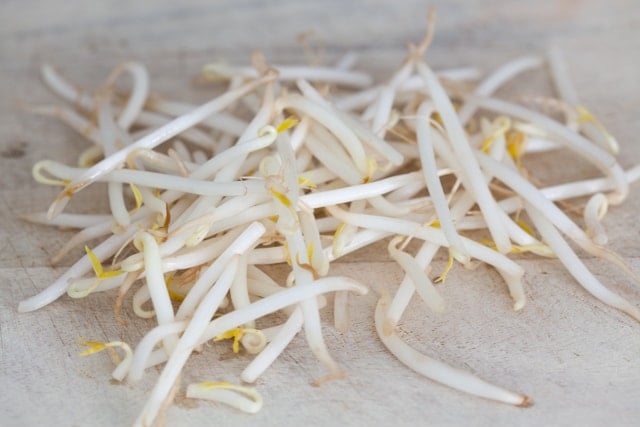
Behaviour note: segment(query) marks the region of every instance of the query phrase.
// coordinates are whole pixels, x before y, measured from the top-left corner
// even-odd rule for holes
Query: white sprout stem
[[[94,144],[82,150],[78,156],[77,161],[78,166],[83,167],[88,167],[93,164],[97,163],[99,160],[103,158],[103,150],[102,145]]]
[[[595,256],[603,256],[601,248],[594,244],[584,231],[579,227],[564,213],[552,202],[549,200],[529,182],[513,169],[503,164],[480,152],[476,152],[476,156],[481,165],[488,170],[498,179],[518,193],[521,197],[541,212],[557,227],[570,237],[585,250]]]
[[[358,53],[351,51],[342,55],[335,63],[335,68],[341,70],[349,70],[353,68],[357,64],[358,58]]]
[[[323,166],[320,167],[306,170],[300,174],[301,178],[316,185],[325,184],[333,180],[337,177],[334,173],[327,168]],[[311,152],[305,149],[305,151],[309,153],[310,156],[312,156]],[[301,170],[303,168],[298,168]]]
[[[226,404],[246,413],[254,414],[260,411],[263,405],[263,400],[260,394],[251,388],[233,385],[234,384],[215,382],[206,382],[202,383],[191,384],[187,387],[186,396],[189,398],[196,398],[209,400]]]
[[[266,346],[241,373],[240,377],[243,382],[254,383],[266,370],[284,350],[291,341],[300,331],[303,325],[303,317],[301,309],[297,307],[277,333]]]
[[[498,211],[498,212],[506,226],[512,240],[519,245],[530,247],[535,254],[548,257],[553,256],[546,246],[533,236],[526,231],[512,219],[509,216],[505,211]]]
[[[277,136],[277,131],[271,126],[266,125],[272,114],[273,110],[273,85],[270,80],[266,86],[262,105],[258,112],[248,125],[243,134],[238,140],[236,144],[238,146],[243,145],[255,139],[256,134],[259,138],[264,137],[265,141],[270,143],[274,141]],[[244,165],[248,163],[246,154],[239,155],[225,164],[215,177],[214,182],[223,182],[232,180],[236,178]],[[198,201],[191,214],[191,218],[202,213],[203,210],[214,209],[218,204],[220,200],[220,196],[212,196],[210,197],[202,198]],[[213,165],[204,165],[205,169],[209,167],[213,168]],[[214,159],[219,158],[216,155]]]
[[[133,355],[132,351],[130,347],[127,343],[120,341],[113,341],[115,342],[106,343],[107,347],[120,347],[124,351],[125,355],[124,359],[119,363],[112,373],[113,378],[118,381],[122,381],[125,377],[130,367],[132,361]]]
[[[368,165],[365,152],[361,142],[355,134],[334,112],[327,108],[302,97],[302,96],[293,94],[279,99],[277,102],[277,110],[283,110],[288,108],[298,111],[311,117],[319,123],[326,127],[329,131],[335,135],[347,151],[360,172],[366,177],[368,173]]]
[[[274,200],[279,214],[279,218],[277,223],[278,231],[284,235],[290,252],[293,275],[296,287],[306,287],[313,286],[313,276],[311,272],[303,268],[302,265],[310,265],[304,239],[298,223],[297,213],[291,211],[282,203],[278,200]],[[323,337],[318,304],[316,297],[299,302],[303,314],[305,335],[308,345],[315,356],[330,372],[331,377],[340,375],[340,369],[329,353]],[[300,191],[297,186],[288,191]]]
[[[99,182],[116,183],[132,183],[138,186],[142,186],[170,190],[175,192],[195,194],[209,196],[235,196],[242,195],[252,192],[264,192],[264,185],[261,180],[256,179],[241,181],[214,182],[188,177],[184,177],[155,172],[125,169],[117,169],[95,179]],[[61,179],[74,179],[82,175],[86,169],[74,168],[52,161],[44,161],[41,168]],[[163,195],[165,202],[177,198],[177,194]]]
[[[267,343],[267,338],[263,331],[253,328],[245,327],[242,328],[243,334],[241,338],[240,337],[240,342],[247,353],[254,355],[260,353],[265,347]],[[254,322],[249,322],[246,324],[250,324]]]
[[[159,326],[173,322],[175,318],[171,301],[162,271],[162,261],[158,245],[154,237],[146,232],[141,232],[135,237],[135,241],[140,245],[144,255],[144,263],[146,282]],[[178,336],[167,336],[163,341],[165,351],[170,354],[175,347],[178,340]]]
[[[247,282],[250,294],[262,298],[282,291],[288,288],[279,285],[269,277],[268,279],[263,279],[265,273],[261,272],[258,276],[254,273],[260,269],[252,265],[253,269],[247,269],[251,272],[251,276],[249,277]],[[282,311],[290,315],[297,307],[286,307]],[[262,330],[266,335],[268,328],[267,328]]]
[[[162,223],[166,219],[167,209],[167,203],[159,197],[157,197],[151,189],[151,187],[145,186],[138,186],[143,201],[145,206],[158,215],[160,215],[161,219],[159,222]]]
[[[508,234],[499,217],[491,214],[497,210],[498,206],[489,189],[484,182],[483,176],[480,167],[474,157],[463,128],[448,96],[436,77],[423,61],[416,63],[418,71],[423,78],[431,96],[435,107],[442,119],[451,144],[462,169],[457,171],[462,175],[468,176],[465,182],[468,186],[469,191],[473,193],[477,203],[484,215],[489,230],[498,249],[502,253],[510,252],[511,246]]]
[[[453,81],[475,81],[480,79],[482,75],[481,71],[477,67],[471,66],[461,66],[461,67],[439,70],[436,71],[436,75],[441,79]]]
[[[21,219],[34,223],[46,225],[51,225],[63,228],[68,228],[85,229],[111,220],[111,215],[95,214],[76,214],[64,213],[52,219],[48,219],[45,212],[35,212],[20,215]]]
[[[45,63],[41,68],[41,75],[44,81],[49,87],[55,93],[62,98],[78,106],[87,111],[91,111],[94,106],[94,101],[93,97],[89,95],[63,78],[51,65]]]
[[[249,296],[247,284],[247,256],[246,252],[239,257],[237,272],[230,289],[230,296],[234,309],[248,306],[251,302]],[[256,326],[254,320],[244,325],[245,328],[255,328]]]
[[[376,128],[373,131],[350,115],[335,109],[336,108],[318,92],[318,91],[306,81],[300,80],[296,83],[304,96],[324,107],[333,110],[339,118],[345,122],[345,124],[351,128],[358,138],[388,160],[393,165],[397,166],[402,164],[403,160],[403,156],[386,141],[383,139],[383,135],[379,135],[375,132]],[[300,133],[307,134],[309,123],[308,117],[304,124],[304,128],[300,130]],[[301,142],[301,135],[296,135],[296,145],[292,144],[294,147]]]
[[[98,292],[105,291],[120,287],[124,279],[123,274],[116,277],[105,279],[93,278],[75,279],[71,279],[67,291],[67,295],[72,298],[83,298],[93,293]]]
[[[495,92],[499,87],[519,74],[532,69],[541,66],[543,62],[541,58],[533,56],[527,56],[518,58],[503,65],[496,70],[478,85],[474,92],[477,96],[489,96]],[[462,125],[465,125],[479,107],[473,100],[467,100],[458,113],[459,119]]]
[[[218,239],[213,239],[203,243],[196,249],[187,249],[182,252],[177,252],[185,246],[185,236],[180,236],[178,232],[170,230],[172,236],[166,241],[160,245],[160,252],[163,257],[163,271],[168,272],[172,263],[174,267],[179,268],[178,265],[183,265],[178,262],[178,258],[188,257],[190,261],[188,264],[182,263],[189,266],[189,267],[205,263],[209,260],[218,256],[240,233],[241,229],[236,232],[230,232]],[[142,269],[143,265],[143,255],[139,253],[130,256],[121,262],[120,266],[123,271],[136,271]],[[173,259],[169,255],[174,255]],[[187,231],[192,233],[192,230]]]
[[[151,170],[174,175],[180,174],[180,168],[175,159],[172,158],[165,154],[156,152],[149,149],[138,149],[131,152],[127,157],[126,162],[129,169],[136,169]]]
[[[224,132],[226,134],[237,137],[242,135],[248,124],[247,122],[229,113],[219,112],[218,113],[202,121],[201,125]],[[151,110],[172,116],[178,116],[189,112],[198,106],[182,102],[172,101],[154,96],[148,103]]]
[[[213,182],[175,176],[168,176],[164,174],[153,172],[129,170],[115,170],[97,181],[103,181],[126,183],[134,183],[135,185],[151,187],[177,191],[182,193],[195,194],[207,196],[235,196],[244,195],[248,193],[264,192],[264,184],[259,180],[254,180],[223,182]]]
[[[482,228],[486,228],[486,222],[484,218],[479,216],[462,218],[475,203],[471,195],[465,192],[451,208],[452,214],[456,220],[456,225],[458,230],[466,230]],[[511,239],[519,245],[538,245],[541,243],[526,232],[508,216],[508,213],[515,211],[516,209],[511,210],[507,209],[503,210],[499,209],[495,213],[505,225]],[[502,201],[498,204],[503,209],[505,205]],[[487,181],[493,178],[488,172]],[[517,201],[521,200],[519,197]]]
[[[386,335],[392,334],[406,308],[409,304],[416,290],[415,281],[406,274],[397,290],[396,294],[390,304],[386,313],[386,317],[384,321],[383,330]],[[424,242],[415,257],[415,261],[422,272],[426,269],[437,252],[440,246],[432,243]]]
[[[579,98],[573,84],[572,84],[565,59],[560,49],[554,46],[553,46],[548,49],[547,54],[548,63],[555,88],[562,100],[573,106],[579,105]]]
[[[416,194],[423,190],[425,188],[425,184],[423,180],[417,180],[413,182],[389,193],[386,197],[390,202],[395,203],[401,203],[415,198]],[[442,169],[438,169],[438,176],[443,176]]]
[[[528,135],[528,137],[525,148],[525,153],[540,153],[557,150],[563,147],[562,145],[554,141]]]
[[[301,149],[309,132],[312,121],[311,117],[304,115],[300,120],[298,124],[291,133],[290,141],[289,142],[291,146],[293,151],[300,155]]]
[[[209,321],[218,308],[233,282],[237,266],[237,258],[230,260],[228,267],[216,282],[217,286],[213,286],[202,299],[181,336],[162,371],[158,380],[134,425],[139,426],[147,426],[153,424],[165,400],[169,395],[179,374],[194,348],[198,344],[198,340],[208,325]]]
[[[27,312],[36,310],[54,301],[61,296],[65,294],[69,286],[69,279],[83,276],[91,270],[92,265],[87,254],[85,255],[49,286],[35,295],[24,300],[19,303],[18,308],[18,312]],[[133,235],[136,230],[131,227],[121,234],[114,234],[93,249],[96,256],[100,259],[107,259],[117,251],[119,247],[123,244]]]
[[[504,225],[510,238],[519,244],[527,245],[538,244],[536,240],[525,232],[504,212],[500,208],[490,214],[495,215]],[[450,209],[452,217],[457,221],[461,219],[475,203],[473,195],[466,191]],[[504,150],[504,145],[497,142],[505,142],[500,138],[491,145],[491,156],[497,158],[502,157],[498,150]],[[484,179],[487,186],[493,178],[493,174],[491,170],[483,167]],[[486,221],[484,217],[480,219],[486,227]],[[443,147],[440,147],[440,151],[444,154]],[[504,160],[508,161],[510,157],[505,157]],[[457,227],[460,228],[460,223],[457,222]],[[497,204],[502,207],[501,202]],[[502,145],[502,149],[498,146]]]
[[[342,111],[351,111],[371,105],[378,97],[384,86],[377,86],[372,88],[366,89],[353,93],[334,98],[332,101],[333,105],[338,109]]]
[[[210,150],[215,146],[215,141],[204,131],[196,127],[190,127],[179,132],[180,137],[186,141],[190,142],[199,147]],[[149,127],[158,127],[165,126],[172,122],[176,118],[169,118],[157,113],[155,113],[145,110],[138,115],[136,122],[137,125]],[[151,133],[145,132],[144,131],[143,137]]]
[[[402,314],[408,305],[415,289],[408,277],[405,277],[390,305],[388,317],[385,322],[385,332],[390,333],[398,322]],[[498,209],[497,213],[502,216],[510,235],[520,244],[530,244],[537,243],[509,218]],[[427,266],[439,247],[439,246],[426,243],[420,250],[416,256],[415,260],[422,270]],[[456,218],[458,228],[462,225],[459,220],[474,203],[473,199],[467,194],[460,199],[454,206],[451,211],[453,216]],[[514,309],[518,310],[524,306],[525,298],[518,277],[507,277],[504,279],[513,283],[511,292],[514,297]],[[478,217],[484,229],[486,224],[483,218]],[[490,174],[484,178],[488,182],[491,178]]]
[[[142,307],[146,302],[150,300],[150,293],[148,288],[145,284],[138,289],[134,294],[132,300],[132,307],[136,315],[141,318],[146,319],[150,319],[155,317],[155,310],[147,310]],[[161,351],[165,354],[167,354],[163,348]]]
[[[198,123],[207,117],[225,108],[231,103],[255,89],[266,82],[272,80],[274,76],[270,74],[248,83],[236,89],[219,96],[189,113],[179,117],[149,134],[132,144],[125,147],[86,170],[83,174],[72,181],[52,204],[48,212],[48,217],[54,217],[63,210],[71,195],[85,187],[98,178],[121,165],[132,151],[142,148],[154,148],[163,142]]]
[[[580,107],[580,101],[574,86],[571,81],[564,56],[559,48],[552,46],[548,51],[547,56],[552,78],[555,87],[561,99],[571,106],[576,107]],[[596,127],[595,123],[587,122],[579,124],[586,136],[613,154],[619,153],[619,145],[615,138],[609,137]]]
[[[268,296],[254,302],[249,306],[225,314],[211,321],[196,344],[202,344],[230,330],[248,322],[276,312],[285,308],[330,292],[343,291],[355,292],[361,296],[367,293],[367,288],[353,279],[341,276],[335,276],[318,279],[308,286],[294,286]],[[152,329],[140,342],[135,352],[131,370],[135,367],[141,366],[151,367],[168,359],[162,350],[153,352],[154,347],[165,335],[178,332],[186,328],[186,322],[175,322],[173,326],[167,325]]]
[[[484,108],[513,116],[532,122],[558,137],[561,143],[596,166],[612,180],[615,185],[615,192],[608,197],[611,204],[619,204],[628,196],[629,186],[623,171],[612,155],[583,137],[550,118],[521,106],[504,101],[492,98],[473,97],[474,101]]]
[[[342,247],[339,254],[334,254],[331,247],[326,248],[325,252],[330,261],[332,261],[339,258],[373,243],[383,239],[395,233],[375,230],[363,230],[356,233],[353,238]]]
[[[438,313],[444,312],[445,308],[444,300],[426,274],[421,263],[405,252],[397,248],[397,245],[403,240],[403,236],[398,236],[390,241],[388,248],[389,253],[394,260],[401,266],[408,278],[412,281],[416,291],[423,301],[429,308]]]
[[[305,195],[299,197],[300,201],[312,209],[372,198],[384,194],[403,187],[411,183],[420,178],[420,173],[413,172],[408,174],[397,175],[368,183],[339,188],[334,190],[318,191]]]
[[[379,96],[384,87],[383,85],[379,85],[352,93],[347,94],[333,99],[333,104],[339,109],[345,111],[350,111],[370,106]],[[436,71],[436,75],[441,79],[453,81],[471,81],[478,80],[481,74],[478,68],[474,67],[463,67],[444,70]],[[398,88],[398,92],[404,93],[424,90],[424,84],[420,76],[413,75],[408,77]]]
[[[257,281],[262,284],[267,285],[278,291],[284,289],[284,288],[279,285],[273,278],[256,266],[249,262],[248,265],[248,277]],[[249,292],[254,293],[253,288]]]
[[[356,134],[363,142],[389,161],[392,166],[400,166],[404,160],[404,156],[389,143],[384,139],[365,126],[359,121],[347,114],[336,112],[353,130]]]
[[[608,199],[601,193],[597,193],[592,196],[587,203],[584,209],[584,220],[588,235],[591,236],[595,243],[599,245],[605,245],[609,242],[605,231],[600,221],[606,213],[608,208]]]
[[[526,407],[531,405],[531,399],[525,395],[509,391],[489,383],[470,373],[458,369],[424,355],[416,351],[403,342],[395,333],[388,335],[384,333],[383,327],[386,316],[387,302],[382,298],[377,305],[375,315],[376,332],[387,349],[403,363],[411,369],[428,378],[455,389],[471,394],[485,398],[513,405]]]
[[[352,241],[358,230],[357,226],[342,223],[336,226],[331,247],[332,254],[336,259],[344,254],[344,247]],[[366,200],[357,200],[350,204],[349,209],[350,212],[361,213],[366,209]]]
[[[173,141],[172,149],[182,161],[190,162],[194,162],[193,161],[191,154],[189,150],[183,142],[178,139],[175,139],[174,143]]]
[[[625,299],[607,289],[600,282],[588,269],[563,238],[551,221],[547,219],[541,211],[531,203],[527,203],[526,209],[529,216],[542,237],[565,267],[585,290],[604,303],[620,310],[640,322],[640,310]]]
[[[212,284],[222,273],[232,258],[237,255],[243,254],[256,244],[257,240],[263,235],[266,230],[264,226],[257,222],[253,222],[228,246],[226,250],[219,255],[214,262],[201,273],[198,279],[181,304],[176,314],[176,319],[181,320],[186,319],[193,311],[210,288]]]
[[[33,113],[54,117],[66,124],[78,133],[92,142],[100,146],[100,152],[102,152],[102,142],[97,127],[84,117],[82,116],[72,109],[64,106],[38,106],[36,107],[28,107],[27,110]]]
[[[442,229],[450,244],[450,250],[453,257],[461,263],[466,264],[469,260],[469,256],[465,247],[455,227],[444,191],[439,177],[432,140],[432,132],[430,124],[430,118],[433,110],[429,103],[422,103],[418,110],[416,124],[418,146],[422,168],[423,175],[434,207],[441,225]]]
[[[306,146],[316,159],[331,172],[349,184],[354,185],[362,183],[362,178],[358,172],[354,167],[345,153],[339,153],[334,151],[331,146],[331,138],[323,138],[327,135],[316,126],[313,126],[307,138]]]
[[[324,276],[328,274],[329,268],[329,261],[323,250],[319,231],[313,210],[305,207],[298,211],[298,215],[302,232],[304,239],[307,244],[307,249],[309,257],[308,261],[318,276]]]
[[[548,201],[557,201],[589,195],[599,192],[613,190],[615,185],[607,178],[595,178],[556,185],[543,188],[539,190]],[[507,213],[511,213],[522,207],[521,197],[516,196],[504,199],[499,202],[500,207]],[[634,183],[640,179],[640,165],[637,165],[624,173],[628,183]]]
[[[343,211],[335,207],[326,207],[330,213],[345,222],[357,225],[361,227],[397,234],[416,237],[441,246],[449,247],[449,243],[441,230],[432,227],[424,226],[418,223],[403,219],[364,214],[356,214]],[[522,268],[500,253],[470,239],[462,237],[471,257],[478,259],[493,266],[506,278],[513,279],[506,282],[514,302],[514,309],[522,304],[523,290],[519,280],[523,274]]]
[[[236,143],[236,145],[242,145],[255,138],[255,135],[260,135],[264,130],[268,135],[273,132],[264,128],[270,121],[274,113],[274,85],[272,80],[266,82],[262,102],[256,114],[250,121],[248,125]],[[243,164],[246,160],[246,156],[240,156],[225,166],[220,172],[217,178],[227,180],[235,177],[242,168]]]
[[[193,152],[193,159],[195,163],[199,165],[203,165],[209,158],[209,157],[204,151],[200,150],[197,150]]]
[[[225,167],[236,162],[239,158],[243,158],[249,153],[265,148],[270,145],[275,141],[276,132],[269,129],[265,129],[264,134],[254,139],[240,143],[218,154],[210,159],[204,164],[199,167],[190,174],[189,179],[205,180],[209,179]],[[168,203],[178,199],[181,193],[174,191],[169,191],[161,197]],[[224,178],[220,178],[220,180],[230,180],[230,176],[225,176]]]
[[[245,224],[249,222],[263,220],[277,214],[277,210],[273,203],[266,202],[246,209],[231,217],[227,218],[221,219],[212,224],[205,237],[211,236],[217,233]]]
[[[111,155],[117,150],[116,143],[116,124],[113,119],[112,110],[110,106],[110,101],[108,96],[102,96],[98,101],[98,123],[101,142],[105,156]],[[119,227],[127,227],[130,223],[129,214],[125,205],[122,184],[110,181],[107,185],[109,203],[113,217]]]
[[[180,333],[187,327],[188,321],[185,320],[163,325],[159,325],[150,330],[139,342],[134,352],[131,364],[127,376],[128,380],[132,382],[137,382],[142,378],[145,368],[150,366],[154,366],[167,360],[168,356],[164,351],[160,353],[164,356],[150,361],[150,356],[158,342],[162,342],[163,337]]]
[[[407,61],[400,69],[396,71],[387,85],[381,90],[377,100],[371,128],[379,137],[384,138],[386,131],[386,126],[389,120],[393,106],[397,88],[408,79],[414,68],[414,61]]]
[[[370,86],[372,82],[371,76],[365,73],[357,71],[351,71],[334,67],[323,67],[272,65],[272,68],[278,71],[278,80],[282,82],[289,81],[294,81],[300,79],[326,83],[334,83],[343,86],[350,86],[358,88]],[[203,67],[203,72],[205,76],[220,77],[228,79],[235,76],[241,76],[252,79],[259,77],[258,71],[252,67],[230,67],[223,64],[208,64]]]
[[[117,124],[120,129],[127,130],[132,125],[143,108],[149,92],[149,79],[148,72],[145,66],[138,62],[125,62],[114,69],[108,78],[106,85],[109,87],[113,86],[119,75],[126,71],[130,74],[133,79],[133,87],[126,104],[120,113],[117,119]]]
[[[257,266],[258,265],[265,265],[282,263],[290,261],[289,260],[288,254],[283,247],[272,247],[270,248],[260,248],[252,250],[248,255],[248,264]]]
[[[241,104],[248,110],[255,115],[260,109],[260,100],[258,95],[254,94],[248,94],[248,95],[237,100],[237,102]],[[274,81],[272,86],[276,87],[276,82]]]
[[[220,226],[215,221],[231,218],[236,215],[241,215],[246,214],[248,210],[253,209],[270,200],[270,196],[264,188],[263,184],[261,193],[256,193],[233,197],[223,203],[217,205],[213,208],[201,202],[209,197],[202,197],[197,200],[178,218],[172,222],[172,231],[175,235],[178,229],[183,229],[194,228],[190,225],[197,225],[202,228],[202,232],[209,234],[211,227]]]
[[[205,342],[226,331],[245,323],[250,320],[257,319],[266,315],[280,310],[286,307],[301,303],[303,301],[313,299],[319,295],[337,291],[348,291],[363,295],[367,293],[367,288],[353,279],[341,276],[335,276],[318,279],[305,286],[295,286],[256,301],[249,306],[223,315],[211,321],[200,341],[201,343]]]
[[[289,142],[289,133],[285,131],[285,132],[279,134],[279,137],[276,142],[276,146],[279,161],[282,165],[283,183],[284,186],[289,189],[286,194],[292,205],[296,206],[298,203],[299,188],[298,179],[299,174],[296,162],[296,155]]]

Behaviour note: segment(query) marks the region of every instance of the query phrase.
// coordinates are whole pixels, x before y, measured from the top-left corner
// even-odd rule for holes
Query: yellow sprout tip
[[[281,133],[295,126],[299,123],[299,121],[296,117],[292,116],[289,116],[279,124],[277,125],[276,129],[277,133]]]
[[[165,283],[167,291],[171,300],[180,302],[184,300],[185,296],[172,290],[170,286],[172,282],[174,277],[174,273],[170,273],[166,275],[165,279]]]
[[[519,218],[515,221],[518,226],[528,234],[532,236],[535,236],[535,234],[532,228],[523,220]]]
[[[83,356],[87,356],[104,350],[107,348],[107,344],[103,342],[99,341],[90,341],[82,339],[81,338],[80,343],[81,346],[90,347],[83,351],[78,355]]]
[[[362,179],[362,183],[366,183],[370,182],[374,174],[378,168],[378,166],[377,162],[374,158],[370,157],[369,156],[366,160],[367,164],[367,175]]]
[[[308,246],[307,247],[307,256],[310,263],[312,259],[314,252],[314,247],[313,242],[309,242]]]
[[[284,205],[290,209],[292,205],[291,202],[288,197],[284,194],[273,189],[270,190],[271,195],[281,202]]]
[[[136,185],[132,183],[128,183],[133,193],[135,201],[135,208],[128,213],[132,214],[138,211],[142,205],[143,201],[143,199],[142,195],[140,191]]]
[[[93,251],[86,245],[85,245],[84,249],[88,256],[92,265],[94,271],[97,277],[100,277],[103,273],[103,268],[99,260]]]
[[[239,353],[239,348],[240,340],[244,334],[244,331],[240,328],[235,328],[215,337],[213,341],[215,342],[228,339],[233,339],[232,349],[235,354]]]
[[[444,270],[434,281],[434,283],[444,283],[446,280],[447,275],[453,266],[454,260],[454,258],[451,253],[450,253],[448,257],[447,263]]]
[[[520,131],[510,131],[505,134],[506,142],[506,147],[509,154],[516,162],[520,167],[521,159],[525,151],[526,143],[526,137],[524,133]]]
[[[105,271],[104,270],[100,261],[93,251],[89,247],[85,245],[85,251],[89,258],[97,278],[100,279],[104,279],[108,278],[115,277],[123,273],[123,270]]]
[[[230,383],[222,381],[204,381],[206,382],[201,382],[197,384],[198,387],[207,388],[230,388],[234,387],[234,385]]]
[[[317,186],[310,180],[305,177],[301,176],[299,176],[298,179],[298,183],[300,186],[304,186],[306,187],[315,189]]]

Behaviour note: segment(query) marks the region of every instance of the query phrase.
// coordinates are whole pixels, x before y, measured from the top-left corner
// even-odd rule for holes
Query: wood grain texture
[[[67,1],[28,0],[0,2],[0,358],[0,426],[124,426],[134,420],[159,372],[152,369],[140,384],[110,384],[111,365],[106,355],[79,358],[78,337],[135,341],[145,332],[145,324],[131,321],[124,329],[112,319],[112,295],[97,295],[74,301],[65,297],[34,313],[17,314],[17,302],[47,286],[63,269],[50,269],[47,260],[71,234],[20,222],[18,213],[46,209],[56,190],[37,186],[30,177],[31,164],[45,157],[64,160],[84,146],[80,138],[60,124],[22,112],[18,106],[56,101],[39,82],[38,66],[47,60],[81,85],[96,88],[114,65],[125,59],[139,59],[149,66],[154,90],[175,98],[204,101],[210,94],[189,84],[204,62],[217,59],[246,64],[252,49],[262,49],[273,62],[303,61],[303,51],[294,39],[298,33],[313,30],[329,60],[351,50],[358,52],[363,68],[373,68],[379,77],[393,68],[404,54],[404,44],[421,36],[427,3],[420,1],[335,1],[261,2],[253,0],[221,1]],[[393,290],[401,278],[401,270],[387,259],[383,246],[376,246],[332,267],[333,272],[355,277],[371,286],[369,295],[352,299],[352,328],[344,335],[326,327],[327,342],[338,363],[349,373],[348,378],[315,388],[309,383],[324,373],[300,336],[256,384],[266,403],[263,411],[252,417],[225,407],[182,399],[166,413],[168,426],[209,425],[398,425],[636,425],[640,415],[639,324],[593,299],[554,261],[524,260],[528,304],[522,312],[512,313],[504,284],[492,270],[482,268],[474,272],[455,269],[442,289],[449,308],[445,315],[435,316],[416,300],[402,322],[402,336],[418,349],[496,383],[532,395],[536,405],[528,409],[513,408],[465,395],[419,377],[396,361],[375,337],[372,312],[380,292]],[[624,168],[639,162],[640,106],[640,2],[579,0],[531,2],[455,0],[435,2],[439,14],[436,39],[427,56],[434,68],[476,64],[486,71],[522,53],[542,53],[550,43],[563,49],[581,99],[620,138]],[[621,252],[636,271],[640,271],[639,231],[640,189],[633,187],[628,203],[612,209],[605,222],[613,248]],[[249,358],[233,356],[225,346],[215,345],[190,360],[182,381],[236,380]],[[588,258],[587,263],[605,283],[638,304],[640,294],[630,281],[605,262]],[[570,171],[561,162],[537,163],[536,173],[545,180],[596,173],[581,163]],[[504,94],[551,92],[543,71],[510,84]],[[91,195],[80,194],[70,207],[80,212],[96,208]]]

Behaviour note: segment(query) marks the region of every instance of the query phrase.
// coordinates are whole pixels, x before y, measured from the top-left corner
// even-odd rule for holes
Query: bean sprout
[[[19,304],[19,312],[36,310],[67,294],[73,298],[90,298],[94,292],[113,293],[116,321],[123,309],[156,323],[132,349],[128,343],[88,341],[83,356],[108,349],[116,362],[113,378],[136,383],[150,366],[162,365],[161,373],[134,425],[153,425],[180,385],[180,373],[191,355],[209,341],[252,356],[239,379],[254,384],[302,330],[311,351],[328,372],[314,382],[318,384],[345,376],[325,342],[324,307],[333,302],[333,325],[341,334],[350,327],[350,304],[361,304],[349,294],[363,295],[370,288],[347,277],[331,275],[330,263],[363,247],[387,239],[388,256],[398,264],[404,275],[393,296],[383,295],[372,318],[381,341],[406,366],[431,379],[476,396],[526,408],[533,402],[527,395],[511,392],[413,350],[395,332],[416,292],[424,306],[440,315],[449,309],[441,282],[456,280],[455,268],[488,264],[500,274],[517,310],[525,309],[527,291],[523,282],[524,270],[511,255],[529,252],[532,256],[557,257],[581,286],[596,298],[640,321],[640,309],[609,290],[592,274],[565,240],[564,235],[590,254],[613,262],[636,280],[637,276],[607,244],[604,218],[610,205],[620,204],[627,196],[629,185],[640,177],[640,165],[625,172],[616,159],[618,143],[579,101],[560,53],[552,49],[547,60],[559,97],[531,97],[523,104],[495,98],[495,90],[525,71],[544,68],[545,60],[533,55],[510,61],[482,80],[476,67],[434,71],[423,58],[434,34],[431,14],[427,34],[386,82],[375,84],[369,73],[352,69],[356,57],[348,55],[336,65],[273,65],[256,56],[252,67],[208,63],[201,72],[208,79],[229,81],[225,92],[200,106],[151,93],[147,69],[139,62],[126,62],[117,67],[95,93],[77,88],[49,65],[42,66],[43,81],[69,105],[28,107],[34,113],[57,117],[89,141],[90,147],[78,155],[78,168],[46,159],[33,165],[33,177],[42,184],[64,187],[47,211],[23,215],[26,221],[78,230],[51,260],[57,263],[76,246],[101,240],[47,288]],[[568,148],[597,167],[603,176],[540,187],[527,169],[528,153]],[[264,401],[255,389],[217,380],[188,385],[187,397],[214,400],[249,413],[259,412]],[[107,183],[109,212],[79,214],[62,212],[73,195],[97,182]],[[588,196],[581,220],[563,210],[567,200]],[[260,269],[265,264],[280,264],[289,274],[280,283]],[[445,269],[432,277],[432,260],[442,248],[449,258]],[[125,71],[132,79],[129,91],[116,90],[116,82]],[[562,112],[566,120],[560,123],[543,110]],[[411,240],[422,241],[415,255],[407,247]],[[137,285],[129,308],[123,296]],[[124,350],[125,358],[117,357],[114,347]]]

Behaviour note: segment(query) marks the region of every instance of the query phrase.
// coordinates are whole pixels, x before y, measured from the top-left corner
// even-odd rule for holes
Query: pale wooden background
[[[205,100],[210,95],[205,88],[195,89],[188,84],[203,63],[214,58],[245,63],[252,49],[261,48],[272,61],[301,61],[303,54],[294,37],[312,29],[330,59],[353,49],[360,54],[363,67],[374,67],[381,76],[401,59],[405,42],[421,36],[427,2],[417,1],[306,1],[302,2],[216,1],[85,1],[7,0],[0,2],[0,262],[0,424],[4,426],[124,426],[136,417],[157,374],[153,370],[141,384],[114,385],[109,382],[110,365],[105,354],[80,359],[77,337],[136,340],[147,326],[122,328],[113,321],[110,295],[96,295],[78,302],[65,298],[35,313],[17,315],[17,302],[47,285],[62,269],[51,269],[46,260],[71,234],[19,222],[17,213],[45,209],[56,190],[38,187],[30,177],[30,165],[44,157],[64,160],[85,145],[62,125],[18,111],[20,102],[35,104],[54,101],[38,80],[38,65],[48,60],[80,84],[96,87],[118,61],[134,58],[149,64],[154,90],[182,99]],[[415,302],[403,325],[405,338],[419,349],[504,386],[531,394],[536,405],[528,409],[513,408],[467,396],[416,376],[387,353],[374,334],[372,312],[380,290],[393,288],[400,279],[400,270],[388,261],[382,245],[335,266],[332,271],[357,277],[370,285],[373,292],[352,302],[353,328],[344,336],[326,327],[327,340],[338,362],[349,372],[348,379],[313,388],[308,383],[324,373],[299,337],[256,385],[266,401],[262,412],[252,417],[215,404],[182,402],[168,410],[167,425],[437,425],[637,425],[640,415],[640,325],[598,302],[581,290],[556,262],[525,259],[528,305],[521,313],[513,313],[504,287],[494,273],[485,269],[472,273],[454,269],[443,291],[449,304],[449,313],[436,318]],[[552,42],[565,50],[572,76],[585,104],[598,114],[621,141],[625,168],[640,161],[637,137],[640,133],[640,5],[637,1],[437,1],[439,30],[427,56],[434,67],[477,64],[486,70],[521,53],[541,52]],[[640,271],[637,218],[640,190],[635,186],[627,205],[613,209],[606,221],[613,247]],[[191,359],[184,381],[219,379],[234,381],[247,360],[244,356],[218,362],[233,355],[219,346]],[[587,262],[607,284],[638,303],[640,293],[610,265],[590,258]],[[593,170],[580,166],[570,171],[560,163],[537,164],[539,176],[550,181],[552,176],[589,175]],[[510,84],[510,92],[550,92],[544,73]],[[81,212],[96,209],[90,194],[82,194],[71,208]]]

